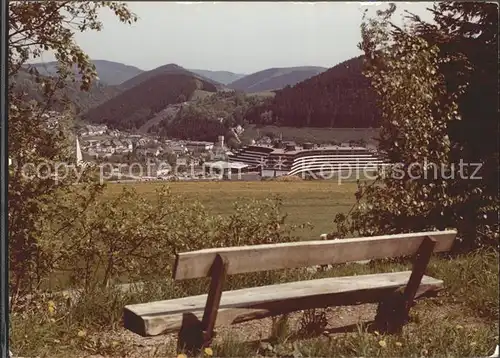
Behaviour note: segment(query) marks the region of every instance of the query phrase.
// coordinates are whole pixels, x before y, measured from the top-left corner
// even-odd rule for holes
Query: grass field
[[[299,143],[310,142],[320,144],[336,142],[337,143],[349,142],[350,140],[355,141],[363,140],[367,143],[375,145],[376,143],[374,138],[378,137],[378,128],[322,128],[304,127],[300,128],[292,127],[265,126],[259,127],[251,125],[246,128],[241,138],[255,139],[254,138],[258,137],[258,130],[261,136],[267,133],[273,133],[276,135],[282,134],[284,141],[294,141]]]
[[[240,198],[263,199],[277,195],[283,199],[284,209],[288,216],[287,221],[295,224],[310,223],[313,228],[300,230],[296,233],[305,239],[316,239],[320,234],[332,231],[334,218],[337,213],[349,211],[353,203],[356,183],[347,183],[339,185],[336,181],[318,181],[276,182],[271,181],[261,182],[227,182],[173,182],[168,184],[173,193],[181,194],[194,200],[198,200],[215,214],[227,215],[231,213],[232,207],[235,201]],[[111,197],[120,192],[124,186],[133,186],[140,195],[153,198],[155,189],[166,184],[162,183],[131,183],[127,184],[108,184],[106,195]]]
[[[152,201],[157,199],[156,190],[165,187],[170,188],[171,192],[182,196],[187,201],[200,202],[211,214],[227,216],[232,214],[236,202],[245,199],[261,200],[278,196],[283,201],[282,213],[286,214],[285,224],[297,226],[305,224],[303,228],[295,228],[292,235],[303,240],[317,240],[322,233],[331,233],[334,229],[333,219],[338,212],[346,212],[353,206],[356,184],[351,182],[339,185],[335,180],[328,181],[317,181],[280,182],[272,181],[254,181],[248,182],[240,181],[196,182],[146,182],[108,183],[102,198],[103,201],[110,201],[114,199],[126,188],[133,188],[141,198]],[[69,275],[64,271],[59,271],[52,274],[50,279],[47,283],[47,288],[54,290],[60,290],[68,288],[70,284]],[[125,278],[123,282],[128,282]]]

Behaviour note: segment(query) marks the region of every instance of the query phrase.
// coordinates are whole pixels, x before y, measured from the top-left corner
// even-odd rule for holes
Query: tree
[[[177,99],[177,102],[181,103],[186,102],[186,96],[184,94],[180,94]]]
[[[232,150],[239,149],[241,147],[241,143],[239,143],[234,136],[229,137],[229,139],[227,141],[227,146]]]
[[[498,75],[498,64],[492,64],[497,43],[498,18],[492,15],[496,7],[492,4],[439,3],[433,10],[437,25],[426,24],[412,15],[402,29],[390,21],[396,7],[392,4],[387,11],[378,11],[377,17],[365,20],[362,25],[362,41],[360,47],[366,55],[365,72],[378,96],[382,122],[379,146],[397,166],[379,174],[379,180],[369,185],[361,184],[356,194],[357,202],[348,216],[338,215],[335,220],[341,235],[357,232],[366,235],[451,228],[458,228],[462,250],[485,245],[497,245],[497,216],[498,204],[497,175],[490,165],[495,141],[489,133],[491,127],[480,122],[498,123],[497,103],[492,94],[498,91],[492,79]],[[474,160],[482,164],[483,180],[470,180],[473,170],[470,166],[459,171],[460,162]],[[472,122],[480,129],[457,135],[457,128],[469,128]],[[477,149],[478,133],[486,142],[482,151]],[[479,99],[477,91],[484,84],[487,95]],[[475,56],[477,50],[483,57]],[[478,120],[477,113],[483,114]]]
[[[477,237],[476,241],[481,242],[495,236],[497,225],[496,211],[498,206],[498,91],[498,4],[490,3],[472,3],[452,2],[438,4],[431,10],[434,15],[435,25],[425,23],[415,15],[410,16],[415,24],[416,32],[430,43],[435,44],[441,52],[454,60],[440,62],[440,72],[444,75],[449,91],[456,91],[466,85],[466,89],[457,99],[461,120],[449,123],[449,133],[454,161],[462,160],[467,163],[476,163],[481,166],[475,176],[482,180],[463,180],[455,182],[453,195],[459,195],[463,197],[460,204],[455,207],[456,216],[464,218],[461,223],[462,231],[469,237]]]
[[[75,78],[74,68],[78,68],[80,89],[88,91],[97,73],[89,58],[75,42],[74,31],[101,30],[103,25],[98,18],[99,9],[108,8],[115,12],[120,21],[130,23],[137,20],[124,3],[115,2],[88,2],[62,1],[22,2],[9,2],[8,69],[11,82],[9,90],[9,155],[15,163],[11,170],[9,184],[9,255],[11,279],[11,293],[23,292],[36,288],[53,266],[58,243],[67,226],[60,227],[49,239],[46,235],[51,218],[60,214],[65,207],[61,206],[61,196],[75,191],[74,183],[79,171],[82,175],[79,180],[92,184],[93,178],[90,171],[83,168],[71,170],[64,177],[57,170],[57,164],[74,162],[71,148],[74,144],[72,130],[74,116],[68,103],[62,103],[66,110],[58,114],[51,112],[56,93],[63,91]],[[19,74],[26,73],[23,67],[27,61],[39,58],[43,51],[52,51],[58,61],[59,69],[57,77],[49,78],[40,76],[31,68],[29,72],[39,85],[39,91],[44,95],[42,101],[29,102],[24,94],[13,89]],[[79,200],[72,202],[75,207],[71,212],[77,217],[102,189],[98,184],[79,188]]]
[[[272,111],[266,111],[260,114],[261,123],[265,125],[267,124],[271,124],[272,122],[273,116]]]
[[[169,165],[174,168],[176,168],[175,167],[177,163],[177,155],[175,153],[171,152],[166,154],[166,160]]]

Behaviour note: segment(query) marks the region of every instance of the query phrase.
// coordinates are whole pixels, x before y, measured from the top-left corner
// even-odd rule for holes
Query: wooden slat
[[[277,244],[273,244],[207,249],[177,254],[172,277],[176,280],[187,279],[210,276],[210,268],[217,254],[223,256],[228,262],[228,275],[269,270],[304,267],[319,265],[337,264],[355,261],[378,259],[412,255],[416,253],[423,239],[429,235],[437,241],[434,252],[442,252],[450,250],[456,235],[456,230],[392,235],[326,241],[322,240]]]
[[[406,285],[412,271],[400,272],[320,279],[236,290],[223,292],[217,317],[216,326],[233,324],[255,319],[306,309],[340,305],[351,305],[361,303],[378,302],[396,289]],[[152,336],[179,331],[182,325],[184,328],[197,325],[202,318],[207,298],[207,294],[177,299],[125,306],[124,312],[124,327],[143,336]],[[415,298],[442,289],[443,282],[428,276],[424,276]]]

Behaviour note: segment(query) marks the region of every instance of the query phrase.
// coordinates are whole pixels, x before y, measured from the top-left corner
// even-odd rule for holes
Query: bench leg
[[[437,241],[430,237],[426,237],[422,242],[415,256],[411,275],[405,288],[399,288],[389,297],[380,302],[377,311],[375,321],[377,329],[386,333],[400,333],[404,324],[408,322],[410,309],[412,306],[415,297]]]
[[[406,303],[405,308],[408,314],[413,302],[416,294],[420,285],[426,269],[436,244],[436,240],[431,237],[427,236],[422,242],[416,254],[415,259],[413,265],[412,272],[409,280],[404,291],[405,303]]]
[[[207,347],[211,342],[213,337],[215,324],[219,307],[227,270],[227,262],[221,255],[217,254],[211,269],[211,281],[208,295],[201,326],[203,335],[203,347]]]

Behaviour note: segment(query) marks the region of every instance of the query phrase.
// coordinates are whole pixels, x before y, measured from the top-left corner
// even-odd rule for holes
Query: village
[[[141,181],[164,180],[172,181],[185,180],[242,180],[249,181],[273,179],[282,176],[298,175],[303,178],[318,179],[319,172],[322,179],[332,179],[332,175],[347,171],[349,178],[353,170],[358,171],[368,169],[372,170],[378,166],[384,166],[389,164],[378,152],[376,147],[355,141],[333,144],[298,143],[291,141],[284,141],[280,138],[272,139],[265,135],[242,142],[240,137],[244,130],[240,125],[232,129],[233,134],[239,145],[231,148],[226,144],[224,136],[220,135],[216,142],[169,139],[156,136],[125,133],[114,129],[110,129],[105,125],[86,125],[78,131],[77,149],[77,162],[100,164],[102,177],[109,181]]]
[[[210,142],[196,141],[186,141],[162,140],[157,137],[137,134],[130,134],[110,129],[105,125],[87,125],[85,130],[78,133],[83,156],[89,159],[102,159],[106,158],[109,161],[121,159],[120,156],[124,156],[133,153],[139,157],[161,157],[162,155],[172,153],[178,156],[182,157],[190,152],[208,152],[214,149],[214,143]]]
[[[105,125],[86,125],[78,131],[77,160],[89,163],[107,163],[108,172],[105,173],[110,180],[150,180],[221,179],[221,173],[213,173],[216,175],[207,175],[204,164],[209,163],[228,162],[228,156],[233,154],[224,142],[224,136],[220,136],[216,142],[166,139],[150,135],[132,134],[109,128]],[[144,170],[138,163],[154,163],[150,170]],[[237,127],[236,132],[243,130]]]

